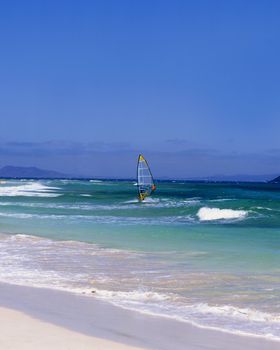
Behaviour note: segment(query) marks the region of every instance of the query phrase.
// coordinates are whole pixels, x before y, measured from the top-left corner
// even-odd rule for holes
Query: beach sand
[[[78,349],[83,350],[101,349],[124,350],[140,350],[140,348],[118,343],[100,338],[89,336],[54,325],[31,317],[21,312],[4,308],[0,308],[1,335],[0,338],[0,349],[23,350],[51,350],[61,350],[65,349],[70,350],[74,350]]]
[[[0,284],[0,320],[1,324],[0,349],[35,349],[69,350],[98,349],[106,350],[129,349],[187,350],[275,350],[280,348],[280,342],[262,338],[236,335],[214,330],[199,328],[187,323],[160,317],[149,316],[116,307],[108,303],[98,300],[93,296],[83,296],[70,293],[47,289],[33,288],[7,284]]]

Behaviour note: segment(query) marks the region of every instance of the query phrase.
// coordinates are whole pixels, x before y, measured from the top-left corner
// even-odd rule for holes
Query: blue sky
[[[105,176],[134,176],[137,152],[142,152],[150,159],[156,176],[184,177],[223,174],[280,174],[279,110],[280,72],[280,3],[276,1],[151,1],[85,1],[26,1],[0,2],[0,115],[1,119],[0,138],[0,165],[32,165],[77,174]]]

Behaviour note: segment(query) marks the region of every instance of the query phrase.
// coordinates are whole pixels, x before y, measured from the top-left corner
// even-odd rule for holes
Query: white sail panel
[[[138,158],[137,173],[137,181],[139,198],[141,201],[145,199],[148,196],[156,189],[152,175],[148,164],[144,157],[140,154]]]

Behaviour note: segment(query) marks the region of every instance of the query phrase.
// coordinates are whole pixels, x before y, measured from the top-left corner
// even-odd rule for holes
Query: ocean
[[[193,183],[181,181],[158,182],[156,191],[153,196],[140,203],[137,199],[137,188],[133,181],[87,180],[8,180],[0,184],[0,281],[29,286],[59,289],[103,300],[118,306],[147,314],[170,318],[208,328],[218,329],[228,332],[280,339],[280,186],[275,184],[255,183]]]

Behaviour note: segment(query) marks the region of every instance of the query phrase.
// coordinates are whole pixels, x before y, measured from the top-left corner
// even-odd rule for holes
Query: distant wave
[[[137,198],[123,202],[123,204],[117,208],[122,209],[139,209],[139,204],[143,207],[150,206],[148,207],[163,208],[175,208],[184,207],[197,206],[200,202],[200,198],[198,197],[192,197],[185,200],[181,200],[181,199],[176,200],[168,198],[155,198],[147,197],[144,201],[140,202]],[[132,204],[134,205],[128,206],[124,206],[127,204]],[[133,204],[138,204],[137,207]],[[113,207],[107,207],[110,209]]]
[[[215,208],[201,207],[197,213],[198,218],[199,217],[200,221],[209,221],[220,220],[241,219],[245,218],[248,214],[248,212],[243,210],[224,209],[216,208]]]
[[[71,223],[90,222],[94,223],[111,224],[116,224],[124,226],[131,225],[156,225],[185,224],[192,223],[194,220],[191,215],[177,216],[153,217],[121,217],[113,216],[79,215],[57,214],[42,214],[20,213],[0,212],[0,217],[14,218],[19,219],[27,219],[50,220],[66,220]]]

